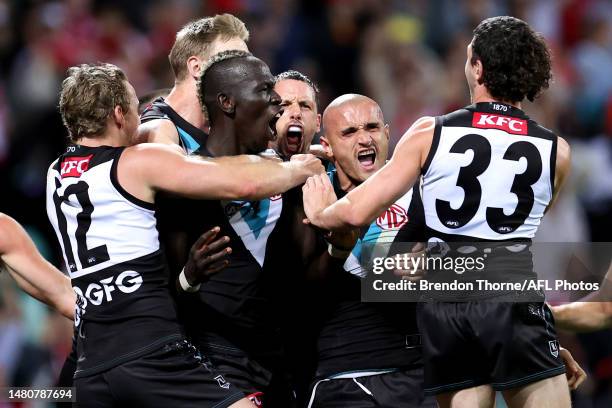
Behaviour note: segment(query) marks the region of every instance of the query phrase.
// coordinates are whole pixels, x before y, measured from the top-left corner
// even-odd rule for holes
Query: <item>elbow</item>
[[[370,224],[371,220],[364,214],[363,214],[358,211],[352,209],[345,212],[344,223],[347,228],[358,228],[366,226]]]

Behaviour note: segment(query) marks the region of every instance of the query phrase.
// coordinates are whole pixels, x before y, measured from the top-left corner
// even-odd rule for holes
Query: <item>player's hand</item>
[[[195,286],[209,278],[213,274],[225,268],[230,263],[226,258],[232,251],[231,247],[227,246],[230,240],[228,236],[217,238],[220,228],[215,227],[201,235],[191,248],[187,262],[184,268],[185,277],[191,286]]]
[[[325,173],[325,169],[322,163],[318,158],[311,154],[296,154],[291,157],[290,161],[293,165],[297,166],[304,171],[307,176],[313,176],[319,174]]]
[[[426,258],[427,260],[426,245],[423,243],[416,243],[409,253],[405,254],[408,258],[408,265],[411,266],[407,270],[403,269],[394,269],[393,274],[400,277],[404,280],[413,281],[417,281],[424,278],[426,274]]]
[[[317,221],[317,217],[324,209],[337,201],[334,189],[329,178],[326,174],[320,174],[311,177],[307,180],[302,189],[303,191],[303,199],[304,209],[307,219],[303,220],[306,224],[311,223],[316,226],[320,226]]]
[[[566,348],[560,347],[560,354],[564,362],[566,369],[566,375],[568,383],[570,390],[576,390],[581,383],[585,380],[587,376],[585,372],[575,360],[571,354]]]
[[[317,144],[311,144],[309,148],[309,153],[313,155],[314,155],[320,159],[326,160],[330,160],[333,158],[332,157],[328,152],[323,145]]]

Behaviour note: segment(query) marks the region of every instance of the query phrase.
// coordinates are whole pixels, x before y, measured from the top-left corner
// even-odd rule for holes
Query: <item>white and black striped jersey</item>
[[[509,105],[498,103],[479,103],[437,118],[432,146],[423,171],[423,199],[428,236],[436,236],[445,241],[467,241],[529,240],[533,238],[553,194],[557,139],[556,135],[527,117],[521,110]]]
[[[78,363],[76,377],[95,374],[139,356],[181,336],[174,306],[168,288],[168,276],[164,258],[160,249],[153,205],[133,197],[122,188],[117,179],[117,165],[124,148],[71,145],[49,168],[47,179],[47,213],[56,233],[62,249],[64,260],[79,300],[75,320],[78,330]]]

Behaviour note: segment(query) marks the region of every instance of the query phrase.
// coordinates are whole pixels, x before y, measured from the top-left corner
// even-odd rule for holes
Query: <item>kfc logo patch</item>
[[[61,163],[61,167],[60,172],[62,178],[71,177],[80,177],[84,172],[88,170],[89,163],[93,155],[82,157],[71,157],[67,158]]]
[[[528,126],[527,124],[527,120],[520,119],[513,117],[479,112],[475,112],[473,116],[472,126],[476,128],[489,129],[489,128],[502,130],[514,134],[527,135]]]
[[[393,204],[390,208],[381,214],[376,220],[376,224],[383,230],[398,229],[400,228],[408,222],[408,217],[407,212],[403,208],[396,204]]]

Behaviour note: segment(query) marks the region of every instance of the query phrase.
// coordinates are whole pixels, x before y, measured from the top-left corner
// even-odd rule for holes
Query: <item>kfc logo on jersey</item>
[[[408,222],[408,217],[407,212],[403,208],[396,204],[393,204],[390,208],[381,214],[376,220],[376,224],[383,230],[398,229],[400,228]]]
[[[520,119],[513,117],[479,112],[475,112],[473,116],[472,126],[476,128],[487,129],[491,128],[505,131],[514,134],[527,135],[528,126],[527,125],[527,120]]]
[[[84,172],[88,170],[89,163],[93,155],[82,157],[71,157],[67,158],[61,163],[61,167],[60,172],[62,178],[71,177],[80,177]]]

